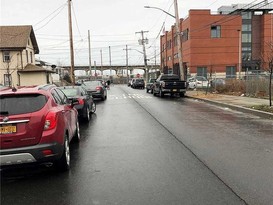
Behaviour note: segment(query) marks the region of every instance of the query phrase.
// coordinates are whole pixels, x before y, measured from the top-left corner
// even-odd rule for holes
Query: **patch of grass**
[[[273,113],[273,106],[270,107],[269,105],[256,105],[254,106],[250,106],[249,108],[262,111],[267,112]]]

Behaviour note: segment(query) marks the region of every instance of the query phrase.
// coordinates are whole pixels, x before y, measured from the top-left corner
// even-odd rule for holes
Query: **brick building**
[[[219,77],[233,78],[238,77],[243,77],[246,71],[261,70],[267,65],[265,62],[269,55],[272,55],[273,36],[273,14],[268,12],[273,10],[273,4],[255,5],[248,5],[238,4],[236,5],[220,7],[217,14],[211,14],[211,10],[190,10],[188,17],[184,19],[180,19],[181,39],[182,45],[182,55],[184,71],[187,76],[194,76],[195,75],[208,77],[216,75]],[[173,25],[170,30],[165,32],[160,38],[161,60],[161,72],[166,73],[172,73],[179,74],[179,64],[175,25]]]

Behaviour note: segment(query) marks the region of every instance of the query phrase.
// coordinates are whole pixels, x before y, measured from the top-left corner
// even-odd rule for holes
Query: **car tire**
[[[76,130],[73,137],[74,141],[79,142],[80,140],[80,133],[79,122],[77,119],[76,126]]]
[[[146,89],[147,94],[149,91],[149,89]]]
[[[180,95],[179,93],[180,97],[184,97],[185,95],[185,93],[180,93]]]
[[[94,101],[93,104],[91,106],[91,113],[95,113],[96,109],[96,103]]]
[[[70,152],[68,136],[66,135],[64,136],[65,140],[64,138],[64,143],[63,152],[61,157],[56,163],[56,167],[58,171],[63,172],[68,171],[70,168]]]
[[[86,106],[86,112],[85,110],[86,114],[86,117],[83,119],[87,122],[91,121],[90,120],[90,110],[88,106]]]

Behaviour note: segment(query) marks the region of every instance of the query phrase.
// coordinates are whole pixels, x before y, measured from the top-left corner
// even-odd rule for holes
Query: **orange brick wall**
[[[226,66],[235,66],[238,72],[239,56],[239,32],[242,28],[242,19],[240,15],[212,15],[209,10],[190,10],[188,18],[184,19],[181,19],[181,32],[189,28],[189,38],[187,41],[183,41],[182,45],[183,55],[183,62],[186,62],[189,71],[192,75],[197,72],[197,67],[207,67],[208,73],[226,73]],[[254,16],[253,20],[252,37],[252,54],[253,60],[258,60],[261,56],[269,53],[267,42],[272,41],[272,20],[271,22],[272,14],[267,14],[260,16]],[[173,59],[175,53],[177,53],[177,46],[174,48],[174,42],[172,42],[172,49],[167,50],[161,50],[161,57],[165,55],[166,64],[170,70],[173,68],[175,63],[178,63],[178,59]],[[161,37],[161,49],[163,43],[167,43],[167,41],[174,38],[175,34],[175,26],[172,26],[171,30]],[[211,38],[211,25],[221,26],[221,38]],[[168,60],[168,56],[172,56],[172,60]]]

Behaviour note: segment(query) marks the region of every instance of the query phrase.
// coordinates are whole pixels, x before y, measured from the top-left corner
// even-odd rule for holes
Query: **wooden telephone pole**
[[[73,40],[72,26],[71,9],[71,1],[73,0],[68,0],[68,15],[69,25],[69,29],[70,45],[70,54],[71,66],[70,73],[72,84],[75,85],[75,81],[74,66],[74,57]]]

